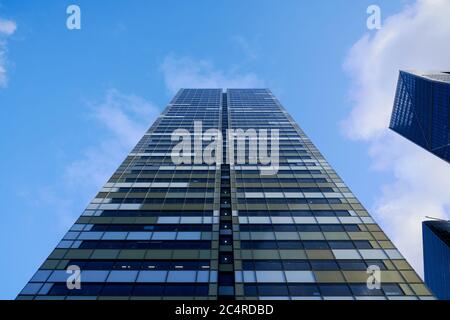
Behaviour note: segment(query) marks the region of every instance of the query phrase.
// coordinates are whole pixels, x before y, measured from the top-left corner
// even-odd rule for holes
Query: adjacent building
[[[424,221],[422,225],[423,229],[424,266],[425,277],[425,281],[427,285],[433,292],[438,299],[445,300],[450,300],[450,221]]]
[[[394,105],[390,124],[390,128],[399,134],[444,160],[450,163],[450,72],[432,72],[400,71]]]
[[[92,201],[20,293],[17,299],[315,299],[433,299],[432,295],[423,282],[354,195],[272,93],[266,89],[181,89]],[[217,141],[225,150],[216,163],[201,161],[174,163],[174,149],[183,138],[194,132],[193,139],[186,145],[192,150],[185,154],[188,158],[205,149],[213,139],[205,133],[216,128],[223,138]],[[231,152],[239,153],[238,144],[232,143],[231,129],[240,129],[248,135],[248,162],[236,161]],[[260,145],[251,144],[255,137],[252,133],[257,133],[257,142],[268,142],[272,160],[268,165]],[[199,123],[204,134],[199,140],[195,130]],[[252,148],[258,148],[256,163]],[[276,168],[273,172],[261,171],[268,167]],[[174,142],[174,131],[179,131]]]

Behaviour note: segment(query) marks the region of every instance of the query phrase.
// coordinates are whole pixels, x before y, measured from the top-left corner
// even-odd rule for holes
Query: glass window
[[[210,281],[209,276],[210,276],[210,272],[208,271],[197,271],[197,277],[196,282],[208,282]]]
[[[28,283],[23,289],[20,293],[20,294],[25,295],[32,295],[37,294],[42,285],[42,283]]]
[[[127,235],[127,240],[150,240],[152,236],[152,232],[129,232],[128,237]]]
[[[177,236],[177,240],[200,240],[201,238],[201,232],[178,232]]]
[[[401,288],[396,284],[382,284],[381,287],[385,294],[388,295],[392,296],[393,295],[402,295],[404,294]]]
[[[340,268],[344,270],[366,270],[367,268],[366,264],[363,261],[359,260],[347,260],[349,261],[341,260],[343,261],[339,261]]]
[[[164,286],[160,285],[136,285],[134,289],[133,294],[137,296],[163,296],[164,294]]]
[[[352,241],[329,241],[330,248],[333,249],[354,249],[355,247]]]
[[[167,275],[167,271],[156,271],[158,270],[153,271],[149,271],[145,270],[147,271],[140,271],[137,280],[137,282],[165,282],[166,280]]]
[[[350,290],[347,285],[339,284],[323,284],[325,285],[320,285],[320,290],[322,295],[325,296],[350,296],[352,295]]]
[[[99,284],[82,284],[80,289],[76,289],[70,290],[70,295],[75,296],[73,295],[90,296],[98,296],[103,286]]]
[[[128,232],[105,232],[102,239],[107,240],[122,240],[126,239],[127,233]]]
[[[290,295],[295,296],[316,296],[320,295],[320,293],[316,285],[310,284],[304,284],[300,285],[289,285],[289,289]]]
[[[359,250],[363,259],[387,259],[387,257],[383,250],[379,249],[375,249],[369,250],[361,249],[363,250]]]
[[[85,271],[81,271],[81,282],[104,282],[106,279],[108,275],[109,271],[93,270],[83,270]]]
[[[61,240],[57,246],[57,248],[61,248],[62,249],[66,248],[70,248],[72,245],[74,241],[64,240],[62,240],[62,242]]]
[[[285,285],[275,285],[269,284],[267,285],[258,285],[258,292],[260,296],[284,296],[288,295],[288,287]]]
[[[66,283],[62,284],[54,284],[52,288],[49,293],[49,295],[53,295],[64,296],[69,294],[69,290],[67,287]]]
[[[137,276],[138,272],[139,271],[118,271],[112,270],[114,271],[111,271],[109,276],[107,280],[109,282],[134,282]]]
[[[152,238],[152,240],[175,240],[177,232],[154,232]]]
[[[196,280],[196,271],[191,271],[183,270],[181,271],[169,271],[167,282],[195,282]]]
[[[50,282],[63,282],[65,283],[67,279],[70,275],[65,272],[67,271],[63,270],[57,270],[53,271],[49,279],[47,280]]]
[[[332,251],[336,259],[361,259],[361,258],[357,250],[347,249],[333,249]]]
[[[357,249],[371,249],[373,248],[369,241],[354,241],[354,243]]]
[[[330,260],[316,260],[314,261],[310,261],[312,269],[315,270],[339,270],[339,266],[337,265],[336,261]]]
[[[256,271],[256,276],[257,282],[285,282],[285,278],[283,272],[284,271]]]
[[[103,287],[103,289],[100,295],[107,296],[128,296],[131,294],[133,287],[132,285],[118,284],[108,284]]]
[[[245,286],[244,284],[244,292],[245,296],[249,297],[250,296],[258,296],[258,292],[257,287],[256,285],[250,285],[246,284]]]
[[[311,267],[308,261],[304,260],[283,260],[283,266],[285,270],[311,270]]]
[[[313,272],[309,271],[285,271],[286,278],[288,283],[293,283],[297,282],[304,283],[311,282],[315,282],[315,280]]]
[[[256,276],[254,271],[243,271],[243,281],[246,282],[256,282]]]
[[[167,285],[165,288],[164,295],[169,296],[192,296],[196,295],[196,286],[194,285],[188,285],[190,286],[182,285]]]
[[[78,238],[80,240],[98,240],[102,238],[103,232],[81,232],[81,233]]]
[[[355,285],[350,285],[350,287],[352,291],[355,296],[383,296],[383,291],[382,293],[381,289],[369,289],[366,284],[353,284]]]
[[[38,270],[35,274],[30,281],[33,282],[45,282],[51,273],[53,271],[47,270]]]
[[[260,261],[256,260],[255,262],[254,260],[254,269],[257,270],[282,270],[282,264],[280,260],[264,260]]]
[[[367,266],[369,266],[373,265],[377,266],[382,270],[387,270],[386,266],[382,260],[367,260],[365,261]]]

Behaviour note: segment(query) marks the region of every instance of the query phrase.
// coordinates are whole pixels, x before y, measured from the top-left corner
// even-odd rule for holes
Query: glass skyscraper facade
[[[450,163],[450,72],[412,72],[400,71],[394,105],[393,111],[390,124],[390,128],[401,135],[432,153]]]
[[[18,299],[316,299],[433,299],[431,293],[401,254],[271,92],[266,89],[181,89],[104,186],[20,293]],[[278,130],[278,169],[272,174],[262,174],[260,164],[227,161],[232,146],[227,129],[257,130]],[[179,128],[194,132],[194,122],[201,122],[203,131],[214,128],[223,134],[223,160],[215,164],[195,163],[174,165],[172,154],[177,141],[172,141],[172,133]],[[80,269],[79,288],[68,288],[69,277],[73,276],[70,266]],[[210,143],[205,140],[192,145],[193,154]]]
[[[450,300],[450,221],[424,221],[422,225],[423,235],[424,261],[425,282],[439,300]]]

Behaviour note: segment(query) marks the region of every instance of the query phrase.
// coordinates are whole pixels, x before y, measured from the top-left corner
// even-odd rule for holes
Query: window
[[[245,296],[249,297],[250,296],[258,296],[258,290],[256,285],[250,285],[246,284],[245,286],[244,284],[244,292]]]
[[[310,284],[303,284],[301,285],[289,285],[289,291],[292,296],[316,296],[320,295],[320,293],[316,285]]]
[[[165,288],[164,295],[169,296],[195,296],[196,294],[196,286],[194,285],[187,286],[185,285],[173,286],[175,285],[167,285]]]
[[[285,285],[276,285],[268,284],[266,285],[258,285],[258,292],[260,296],[283,296],[288,295],[288,287]]]
[[[351,296],[351,292],[348,286],[347,285],[339,284],[323,284],[325,285],[320,285],[320,290],[322,295],[325,296]]]
[[[164,286],[160,285],[136,285],[134,289],[133,294],[137,296],[163,296],[164,292]]]
[[[139,271],[118,271],[112,270],[114,271],[111,271],[107,280],[109,282],[134,282],[137,276],[138,272]]]
[[[343,261],[339,261],[340,268],[344,270],[366,270],[367,268],[366,264],[363,261],[359,260],[347,260],[349,261],[341,260]]]
[[[401,288],[396,284],[382,284],[381,287],[385,294],[390,296],[397,295],[402,295],[404,294]]]
[[[355,248],[354,244],[350,241],[329,241],[330,248],[333,249],[353,249]]]
[[[165,282],[166,280],[167,275],[168,271],[160,271],[154,270],[156,271],[143,271],[139,272],[139,275],[137,279],[137,282]]]
[[[81,281],[84,282],[104,282],[106,279],[108,275],[109,271],[105,270],[85,270],[81,272]]]
[[[321,271],[322,270],[339,270],[339,267],[335,261],[331,260],[316,260],[310,262],[313,270]]]
[[[315,281],[314,274],[310,271],[285,271],[287,282],[292,283],[298,282],[300,283],[313,282]]]
[[[308,261],[304,260],[283,260],[283,265],[285,270],[311,270],[311,267]]]
[[[282,264],[280,260],[262,260],[264,261],[255,260],[254,263],[254,269],[257,270],[282,270]]]
[[[103,288],[101,295],[106,296],[128,296],[131,294],[133,287],[132,285],[118,284],[106,284]]]
[[[103,286],[98,284],[83,284],[80,289],[76,289],[70,290],[70,295],[93,296],[95,296],[99,295]]]
[[[383,296],[383,292],[379,289],[369,289],[366,284],[362,285],[356,284],[354,285],[350,285],[350,287],[352,291],[355,296]]]
[[[285,278],[283,272],[284,271],[256,271],[256,278],[257,282],[285,282]]]
[[[187,271],[169,271],[168,277],[167,278],[167,282],[182,282],[180,283],[187,282],[195,282],[196,280],[196,271],[189,271],[185,270]]]

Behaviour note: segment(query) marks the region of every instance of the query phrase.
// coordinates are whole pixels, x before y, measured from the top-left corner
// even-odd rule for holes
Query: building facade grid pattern
[[[450,162],[450,73],[432,73],[400,71],[394,105],[390,123],[390,128],[394,131],[425,149],[448,162]]]
[[[408,263],[272,93],[266,89],[181,89],[104,186],[20,293],[17,299],[206,299],[229,298],[241,300],[250,299],[433,299],[432,295]],[[182,128],[194,133],[194,121],[202,121],[203,131],[211,128],[226,129],[279,129],[279,171],[272,175],[261,175],[259,164],[173,165],[170,152],[177,142],[171,140],[172,131]],[[81,288],[69,290],[66,283],[69,275],[66,270],[71,264],[81,268]],[[380,270],[382,283],[379,289],[367,289],[368,266],[377,266]]]

